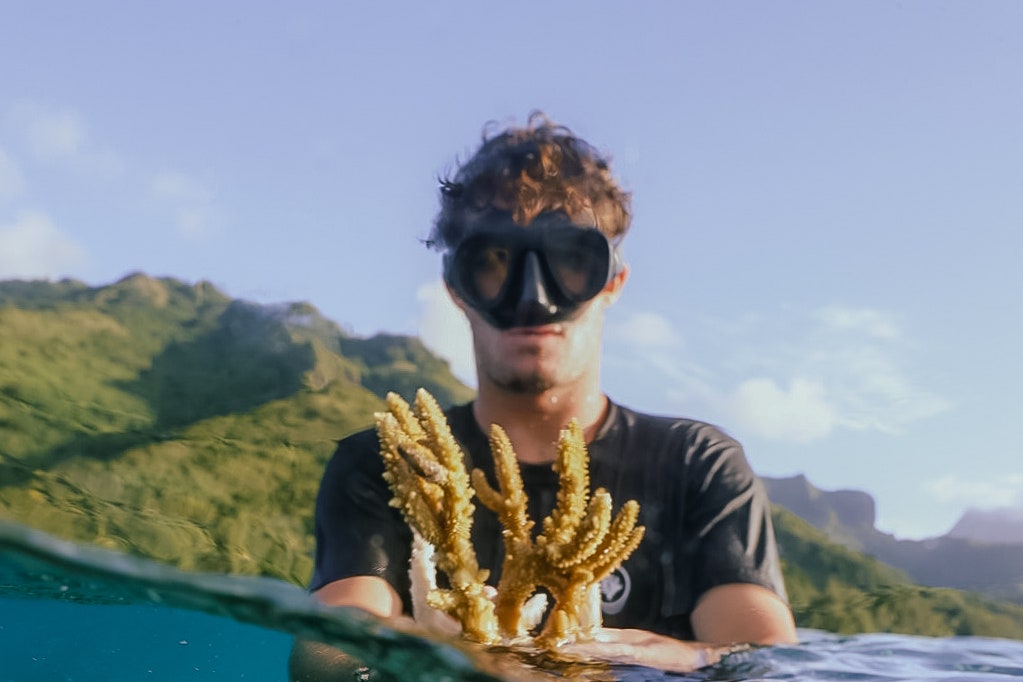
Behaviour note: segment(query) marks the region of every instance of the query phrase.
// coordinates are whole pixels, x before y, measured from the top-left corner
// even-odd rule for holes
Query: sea
[[[288,681],[288,658],[295,636],[325,642],[359,656],[370,668],[356,677],[363,680],[460,681],[526,680],[643,681],[837,680],[848,681],[1003,681],[1023,677],[1023,641],[972,637],[933,638],[887,634],[846,636],[801,629],[799,645],[739,650],[714,665],[685,675],[636,666],[609,665],[596,661],[557,661],[538,651],[480,648],[385,624],[354,610],[323,607],[298,586],[273,579],[185,572],[134,556],[61,540],[22,525],[0,521],[0,682],[243,681]]]

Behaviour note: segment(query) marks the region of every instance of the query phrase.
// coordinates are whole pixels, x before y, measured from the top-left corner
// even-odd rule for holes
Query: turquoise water
[[[274,580],[188,573],[121,554],[64,542],[25,527],[0,522],[0,682],[55,681],[287,680],[287,658],[293,634],[330,642],[358,655],[384,673],[382,679],[435,680],[560,679],[633,682],[644,680],[840,680],[885,681],[904,680],[981,681],[1023,678],[1023,642],[981,638],[928,638],[878,634],[842,637],[815,631],[801,631],[801,645],[760,649],[733,654],[715,666],[685,676],[637,667],[561,663],[523,653],[485,652],[391,628],[349,610],[323,608],[298,587]]]

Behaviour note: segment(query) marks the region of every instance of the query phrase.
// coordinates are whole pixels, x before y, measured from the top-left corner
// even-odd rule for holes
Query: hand
[[[726,654],[732,651],[730,647],[683,641],[644,630],[603,628],[592,641],[569,644],[561,648],[562,652],[574,656],[605,661],[618,664],[639,665],[671,672],[685,673],[716,663]]]

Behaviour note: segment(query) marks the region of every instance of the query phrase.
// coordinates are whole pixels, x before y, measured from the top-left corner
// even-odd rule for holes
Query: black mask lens
[[[455,287],[471,304],[489,306],[498,300],[507,285],[512,273],[513,260],[517,257],[515,246],[507,241],[493,235],[478,234],[466,238],[455,252],[451,266]]]
[[[610,277],[611,249],[607,239],[598,230],[568,227],[551,230],[543,235],[544,248],[543,256],[550,273],[557,283],[559,291],[565,299],[575,303],[581,303],[595,296],[607,283]]]
[[[581,304],[596,296],[613,276],[613,246],[598,229],[562,224],[522,227],[513,224],[482,229],[467,236],[444,260],[445,279],[459,296],[499,328],[541,324],[570,318]],[[545,299],[535,302],[546,310],[544,322],[524,320],[521,311],[529,306],[526,300],[534,290],[544,290]],[[530,268],[526,268],[527,254],[533,254]],[[530,282],[526,282],[528,269]]]

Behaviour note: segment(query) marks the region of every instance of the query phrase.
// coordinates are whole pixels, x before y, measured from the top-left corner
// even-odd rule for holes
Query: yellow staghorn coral
[[[536,590],[539,583],[539,567],[534,559],[535,549],[531,532],[534,525],[527,512],[528,500],[524,491],[520,472],[512,445],[503,429],[495,424],[491,428],[490,441],[500,493],[489,485],[482,470],[474,469],[472,473],[473,485],[481,502],[497,514],[504,530],[505,555],[495,603],[498,622],[503,636],[514,639],[524,637],[527,633],[522,618],[522,608],[526,601]]]
[[[388,411],[375,414],[385,469],[384,477],[394,494],[391,505],[400,509],[407,523],[436,549],[435,564],[447,574],[451,586],[449,590],[432,589],[427,596],[430,605],[447,613],[460,622],[464,636],[485,644],[497,644],[498,635],[493,603],[488,598],[484,589],[488,571],[480,570],[470,536],[474,508],[471,502],[473,493],[464,465],[462,452],[452,436],[443,413],[431,395],[421,388],[416,395],[413,411],[397,394],[391,393],[386,397]]]
[[[627,558],[642,540],[645,528],[635,526],[639,505],[634,501],[627,502],[616,518],[611,522],[612,499],[607,491],[599,488],[590,498],[589,485],[589,459],[581,427],[574,419],[560,434],[555,470],[559,473],[559,489],[554,510],[543,521],[543,533],[533,540],[530,534],[533,524],[528,517],[518,464],[507,436],[498,425],[491,426],[491,442],[500,492],[493,490],[479,469],[472,471],[472,481],[482,503],[497,513],[506,530],[504,536],[506,551],[496,604],[498,620],[504,635],[514,637],[523,635],[517,615],[525,598],[538,586],[544,586],[556,601],[544,629],[537,639],[539,645],[550,648],[573,640],[590,638],[599,626],[599,610],[594,613],[591,601],[600,597],[595,585]]]
[[[505,640],[520,640],[537,621],[536,614],[530,613],[538,587],[546,588],[554,599],[553,610],[535,643],[551,649],[570,641],[591,638],[600,625],[599,583],[636,549],[646,529],[636,525],[640,505],[628,500],[612,521],[612,496],[604,488],[589,494],[589,458],[581,428],[575,419],[560,433],[555,469],[559,476],[559,488],[554,509],[542,522],[542,533],[535,538],[517,459],[507,435],[499,425],[491,426],[490,439],[498,487],[495,491],[479,468],[472,471],[470,489],[461,451],[450,432],[442,412],[427,391],[419,389],[413,412],[399,396],[388,394],[388,412],[376,415],[386,478],[394,495],[391,504],[401,509],[407,523],[436,549],[436,564],[448,575],[452,590],[438,590],[431,581],[426,602],[458,619],[466,636],[489,645],[496,642],[498,631]],[[469,536],[473,508],[470,501],[474,491],[482,503],[497,514],[504,528],[505,556],[494,602],[481,603],[486,572],[479,569]]]

